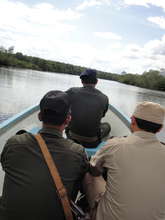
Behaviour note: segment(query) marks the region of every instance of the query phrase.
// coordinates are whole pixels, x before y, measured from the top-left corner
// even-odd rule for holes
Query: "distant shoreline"
[[[19,52],[15,53],[12,51],[7,50],[2,47],[0,49],[0,67],[12,67],[24,69],[28,69],[41,71],[52,72],[57,72],[63,74],[79,75],[87,67],[83,67],[64,63],[55,61],[47,60],[41,58],[24,55],[23,54]],[[131,73],[120,75],[118,74],[105,72],[97,70],[97,74],[98,78],[108,80],[116,81],[122,83],[152,90],[165,91],[165,77],[161,75],[159,71],[155,70],[149,70],[148,72],[144,72],[142,75],[136,74],[131,74]]]

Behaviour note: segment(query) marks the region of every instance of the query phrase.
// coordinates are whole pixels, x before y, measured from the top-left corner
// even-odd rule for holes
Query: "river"
[[[0,68],[0,96],[1,94],[0,103],[0,122],[1,122],[10,117],[33,105],[37,104],[43,95],[50,90],[60,90],[64,91],[71,87],[77,86],[81,86],[81,82],[78,76],[70,75],[66,74],[43,72],[39,71],[27,70],[8,68]],[[110,103],[117,107],[126,115],[130,117],[137,103],[143,101],[151,101],[159,103],[165,106],[165,93],[163,92],[156,91],[145,89],[123,84],[117,82],[99,79],[99,81],[96,87],[97,88],[106,94],[109,98]]]

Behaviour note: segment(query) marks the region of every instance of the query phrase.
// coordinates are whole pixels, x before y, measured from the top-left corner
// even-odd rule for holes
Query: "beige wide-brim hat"
[[[150,102],[144,101],[146,102],[139,103],[136,107],[134,112],[133,115],[134,116],[137,118],[141,119],[155,123],[159,124],[163,124],[164,119],[165,115],[165,108],[161,106],[162,105],[156,103]]]

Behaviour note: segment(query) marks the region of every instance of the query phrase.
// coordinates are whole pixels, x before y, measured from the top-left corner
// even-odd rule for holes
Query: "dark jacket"
[[[68,94],[71,102],[71,111],[72,119],[70,125],[70,130],[75,133],[82,136],[89,137],[93,137],[97,136],[100,132],[100,124],[101,120],[104,116],[108,109],[109,101],[108,102],[108,97],[105,95],[100,91],[92,86],[85,86],[83,87],[77,87],[71,88],[65,92],[69,93]]]
[[[1,161],[3,169],[5,172],[5,178],[1,204],[1,208],[13,219],[21,220],[26,218],[30,220],[33,219],[37,220],[64,219],[63,208],[62,210],[61,204],[57,195],[56,190],[48,169],[35,138],[30,133],[26,133],[21,135],[17,135],[9,139],[3,150],[1,157]],[[54,129],[42,129],[40,132],[46,143],[58,169],[63,182],[68,192],[70,198],[74,199],[80,187],[81,180],[88,169],[88,162],[86,154],[83,147],[69,140],[62,137],[62,133]]]

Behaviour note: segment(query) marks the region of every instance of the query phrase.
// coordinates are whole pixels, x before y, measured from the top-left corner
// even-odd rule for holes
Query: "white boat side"
[[[16,132],[23,129],[29,131],[33,131],[35,128],[40,127],[41,127],[41,123],[38,119],[37,117],[39,109],[39,105],[35,105],[12,117],[0,124],[0,152],[1,152],[4,145],[7,140],[12,136],[16,134]]]
[[[31,107],[20,113],[14,116],[0,124],[0,152],[1,152],[4,145],[7,140],[7,139],[16,134],[16,132],[23,129],[30,132],[35,133],[37,132],[40,127],[41,129],[41,123],[38,119],[39,105],[37,105]],[[121,112],[118,109],[111,105],[109,105],[109,109],[106,115],[103,119],[104,123],[106,121],[110,123],[111,127],[111,131],[110,135],[113,136],[122,136],[127,135],[130,133],[129,128],[130,124],[130,120]]]

